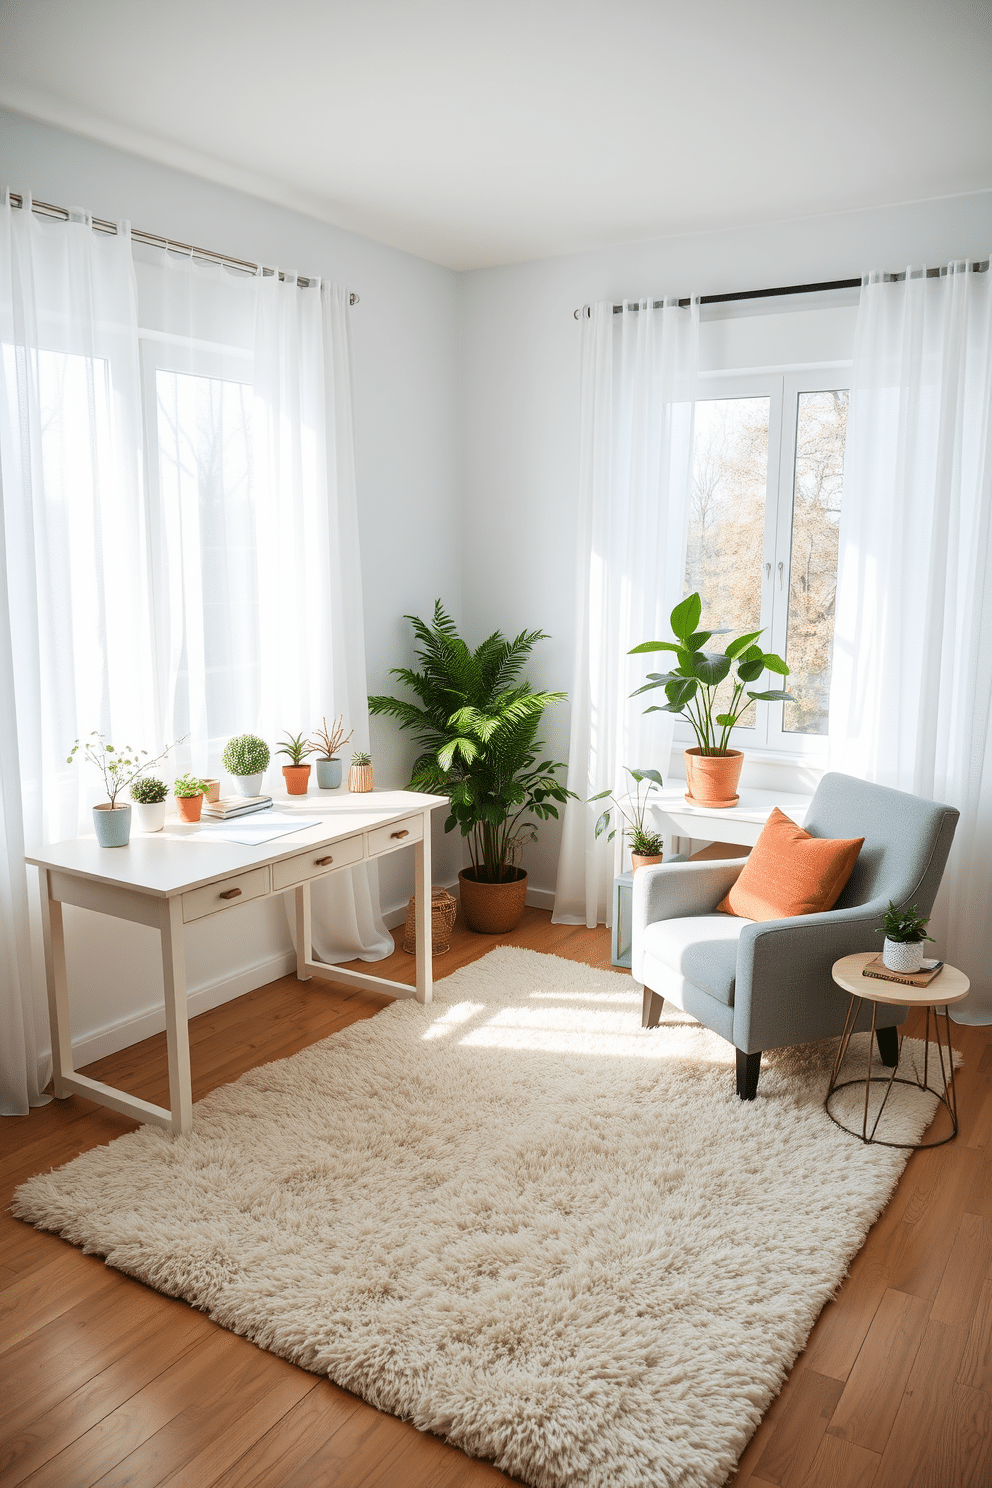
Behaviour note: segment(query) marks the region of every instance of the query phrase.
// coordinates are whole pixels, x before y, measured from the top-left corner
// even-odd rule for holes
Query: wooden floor
[[[128,1120],[76,1096],[0,1123],[0,1161],[5,1195],[0,1238],[0,1483],[65,1488],[165,1488],[478,1488],[512,1481],[503,1474],[216,1326],[201,1314],[105,1267],[101,1261],[14,1220],[5,1209],[18,1182],[133,1128]],[[990,1488],[992,1466],[992,1029],[961,1029],[954,1036],[966,1059],[958,1083],[963,1128],[954,1144],[912,1157],[890,1204],[876,1224],[835,1301],[827,1305],[783,1389],[747,1449],[730,1484],[741,1488]],[[283,1056],[377,1010],[382,1000],[323,982],[284,978],[191,1021],[195,1099],[254,1065]],[[547,913],[530,909],[510,942],[608,968],[608,932],[551,925]],[[86,1072],[163,1103],[168,1089],[163,1035],[92,1065]],[[434,962],[439,977],[487,952],[498,940],[456,929],[450,954]],[[382,974],[413,981],[413,959],[397,951]]]

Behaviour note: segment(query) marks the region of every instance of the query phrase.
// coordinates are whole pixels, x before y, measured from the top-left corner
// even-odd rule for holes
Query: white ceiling
[[[973,191],[992,185],[992,0],[508,0],[162,0],[2,0],[0,103],[9,108],[243,190],[458,269],[524,260],[619,242]]]

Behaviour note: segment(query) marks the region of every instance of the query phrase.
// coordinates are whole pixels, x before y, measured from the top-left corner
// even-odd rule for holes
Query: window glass
[[[786,659],[791,669],[787,685],[797,702],[785,704],[784,731],[801,734],[826,734],[827,726],[837,578],[839,525],[843,483],[843,469],[849,396],[846,390],[799,392],[797,404],[796,443]]]
[[[696,404],[694,460],[684,593],[699,592],[702,600],[702,624],[706,629],[728,628],[737,633],[757,630],[761,627],[762,566],[765,542],[766,494],[768,472],[770,397],[759,396],[703,400]],[[729,678],[718,688],[716,713],[729,702],[733,681]],[[742,717],[741,727],[753,726],[755,709],[753,703]],[[722,650],[720,639],[715,638],[712,649]]]

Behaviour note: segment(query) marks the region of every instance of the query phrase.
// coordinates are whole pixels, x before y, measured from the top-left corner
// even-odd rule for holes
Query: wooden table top
[[[863,968],[878,956],[877,950],[848,955],[835,962],[832,968],[832,975],[835,982],[856,996],[881,1003],[905,1006],[942,1006],[956,1003],[967,997],[971,982],[963,972],[946,963],[936,977],[925,988],[863,976]]]

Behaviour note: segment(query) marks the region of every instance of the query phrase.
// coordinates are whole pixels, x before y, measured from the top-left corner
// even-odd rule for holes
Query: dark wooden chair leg
[[[736,1053],[737,1087],[737,1093],[741,1100],[755,1100],[760,1070],[761,1052],[747,1054],[737,1048]]]
[[[876,1038],[880,1057],[883,1064],[889,1068],[896,1068],[898,1061],[898,1029],[894,1026],[876,1029]]]
[[[649,988],[645,986],[643,994],[642,1015],[642,1027],[647,1028],[658,1027],[663,1009],[664,1001],[663,997],[655,993]]]

